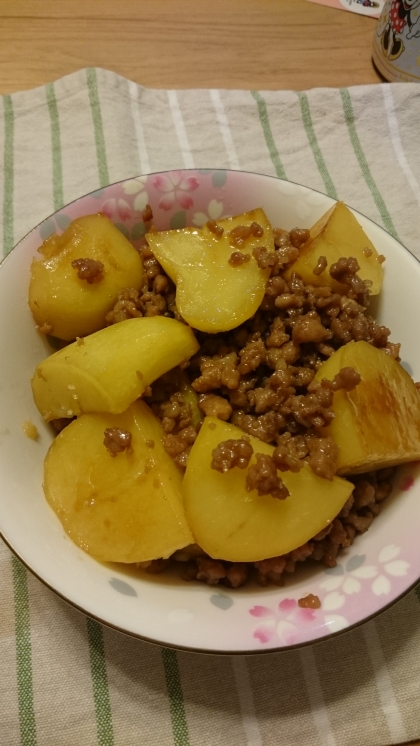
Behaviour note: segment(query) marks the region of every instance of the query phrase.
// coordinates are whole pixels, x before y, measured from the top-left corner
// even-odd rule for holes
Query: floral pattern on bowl
[[[75,217],[99,211],[106,213],[136,246],[147,230],[141,215],[147,203],[151,205],[158,230],[202,225],[207,221],[262,206],[273,224],[290,230],[297,225],[308,227],[334,203],[329,197],[305,187],[271,177],[235,171],[205,169],[153,174],[123,181],[82,197],[51,216],[25,237],[3,263],[0,272],[0,314],[11,321],[0,326],[0,353],[3,364],[0,403],[3,427],[0,436],[0,466],[3,488],[0,495],[0,533],[12,549],[41,580],[73,605],[106,624],[140,638],[175,647],[210,652],[257,652],[283,649],[321,639],[366,620],[396,600],[418,581],[420,564],[420,543],[417,538],[417,524],[420,517],[419,465],[413,464],[401,468],[393,492],[370,529],[339,556],[336,568],[302,564],[283,588],[247,586],[237,590],[187,583],[172,576],[146,576],[129,566],[100,564],[72,544],[42,495],[43,460],[52,436],[33,404],[29,382],[36,364],[49,353],[45,340],[37,334],[26,302],[30,262],[41,242],[55,231],[62,232]],[[416,342],[420,313],[410,299],[416,297],[420,280],[420,264],[394,239],[376,224],[357,214],[367,234],[387,258],[380,321],[393,330],[393,340],[402,342],[402,353],[416,380],[420,380],[420,350]],[[31,441],[22,435],[22,423],[30,418],[40,431],[39,442]],[[301,609],[297,601],[310,592],[322,601],[319,609]]]

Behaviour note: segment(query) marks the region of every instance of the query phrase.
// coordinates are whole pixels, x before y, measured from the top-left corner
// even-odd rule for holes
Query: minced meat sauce
[[[270,271],[263,300],[256,314],[233,331],[216,334],[196,333],[200,348],[190,361],[164,375],[148,388],[143,396],[161,422],[164,432],[164,448],[183,471],[200,425],[183,393],[186,386],[196,392],[198,408],[206,415],[212,415],[237,426],[245,433],[242,439],[224,441],[213,451],[212,467],[224,473],[231,468],[247,468],[253,451],[247,436],[253,436],[275,447],[272,457],[256,454],[256,464],[248,470],[247,489],[278,499],[287,499],[288,492],[277,472],[299,471],[305,461],[320,477],[332,479],[336,471],[338,449],[332,438],[322,436],[322,430],[333,418],[332,408],[333,393],[339,389],[352,390],[361,378],[353,368],[343,368],[332,382],[314,380],[317,370],[339,347],[353,340],[363,340],[399,359],[399,345],[389,342],[389,329],[379,325],[367,312],[369,301],[369,282],[359,279],[357,260],[345,256],[328,268],[326,258],[320,256],[314,274],[319,275],[325,270],[347,290],[342,295],[329,288],[307,284],[295,273],[286,282],[283,273],[296,259],[310,233],[305,229],[296,228],[291,231],[274,230],[275,252],[259,247],[253,254],[259,266]],[[242,586],[253,575],[261,585],[284,583],[285,576],[295,570],[297,564],[310,558],[333,568],[340,550],[351,545],[357,534],[365,532],[379,511],[382,500],[390,493],[393,470],[386,469],[349,478],[355,485],[354,492],[336,518],[313,539],[286,555],[251,563],[231,563],[209,558],[195,545],[175,554],[173,558],[181,564],[183,578],[203,581],[211,585],[222,583],[230,587]],[[140,249],[145,267],[145,283],[140,292],[131,288],[122,291],[114,308],[106,317],[107,325],[133,317],[162,315],[180,320],[175,304],[175,287],[147,245]],[[250,236],[262,236],[262,228],[256,223],[249,227],[239,226],[231,232],[232,255],[229,261],[233,266],[242,264],[241,251]],[[169,561],[156,560],[142,565],[147,572],[160,572],[168,566]],[[217,236],[223,232],[215,221],[209,221],[207,228]]]

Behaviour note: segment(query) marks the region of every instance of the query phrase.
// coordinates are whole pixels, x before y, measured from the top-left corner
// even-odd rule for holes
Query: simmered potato
[[[316,375],[317,380],[327,379],[331,381],[341,368],[352,367],[361,375],[361,382],[350,392],[340,390],[335,393],[332,408],[336,417],[326,430],[340,448],[338,460],[338,474],[360,473],[420,459],[420,394],[411,378],[401,365],[385,352],[363,341],[351,342],[337,350],[319,369]]]
[[[272,227],[262,209],[257,209],[245,214],[220,220],[217,224],[223,235],[217,235],[206,225],[202,228],[188,228],[147,234],[149,246],[160,263],[176,285],[176,302],[179,313],[191,327],[207,332],[216,333],[233,329],[251,317],[257,310],[264,296],[265,286],[269,276],[269,269],[260,269],[252,253],[255,248],[262,247],[274,252],[274,243]],[[262,235],[250,235],[239,248],[233,243],[231,231],[239,226],[250,227],[254,222],[263,229]],[[235,266],[228,261],[235,251],[247,259],[244,263]]]
[[[57,515],[71,539],[80,547],[99,560],[129,563],[146,561],[166,557],[194,541],[185,519],[181,491],[181,474],[162,446],[163,431],[159,422],[143,402],[137,402],[121,415],[100,414],[84,415],[64,429],[53,442],[46,457],[44,476],[44,489],[47,500]],[[108,428],[117,428],[131,434],[131,447],[113,457],[104,444],[104,431]]]
[[[317,476],[305,465],[299,473],[285,472],[280,475],[290,494],[284,501],[268,496],[259,496],[255,490],[246,492],[246,476],[248,469],[234,468],[224,474],[211,468],[212,452],[224,440],[244,438],[244,432],[238,428],[213,417],[206,417],[190,454],[182,486],[187,520],[199,546],[213,558],[237,562],[252,562],[287,553],[302,545],[330,523],[339,512],[353,490],[353,484],[336,477],[330,481]],[[250,465],[255,463],[255,453],[271,455],[275,448],[251,436],[250,442],[254,450]]]
[[[78,218],[59,236],[55,234],[46,240],[39,250],[44,259],[32,262],[29,295],[29,304],[37,324],[54,336],[67,341],[93,333],[104,326],[106,313],[114,306],[120,291],[127,287],[141,288],[143,276],[142,258],[132,245],[104,214],[96,214]],[[71,263],[80,259],[88,259],[103,263],[103,272],[84,280],[80,278],[78,268]]]
[[[128,319],[101,330],[56,352],[38,365],[32,380],[32,387],[35,404],[46,421],[62,417],[71,417],[90,412],[123,412],[155,380],[169,370],[190,358],[200,347],[190,328],[176,320],[160,316]]]
[[[372,284],[370,290],[372,295],[379,294],[382,285],[383,271],[377,250],[369,239],[353,214],[343,202],[338,202],[314,224],[310,230],[310,238],[302,247],[298,258],[284,274],[285,279],[289,279],[293,271],[301,276],[306,284],[331,286],[335,292],[345,293],[347,288],[330,277],[329,268],[342,257],[353,257],[357,259],[360,269],[357,274],[364,280],[370,280]],[[321,255],[326,258],[328,266],[321,274],[316,275],[312,272],[316,268]]]

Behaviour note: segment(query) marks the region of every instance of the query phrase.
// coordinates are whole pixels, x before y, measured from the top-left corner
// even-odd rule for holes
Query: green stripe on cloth
[[[91,669],[91,674],[96,717],[98,742],[99,746],[114,746],[114,739],[112,717],[108,686],[102,626],[97,622],[87,616],[87,628]]]
[[[26,569],[16,557],[12,555],[12,569],[14,596],[15,618],[16,670],[17,672],[18,704],[21,746],[36,746],[37,741],[33,694],[32,661],[29,603]]]
[[[270,124],[268,114],[267,107],[264,99],[258,91],[250,91],[257,104],[258,112],[260,121],[270,157],[278,177],[283,179],[287,179],[285,171],[283,166],[275,143]]]
[[[306,134],[318,169],[324,183],[327,194],[334,199],[338,199],[337,192],[327,168],[325,161],[320,150],[313,125],[308,99],[306,94],[302,92],[297,92],[301,109],[302,119]]]
[[[385,228],[390,233],[396,238],[398,238],[393,222],[371,173],[358,136],[356,129],[352,104],[350,94],[347,89],[340,89],[344,112],[351,142],[362,173],[367,185],[371,192],[376,205],[380,214]]]
[[[52,155],[53,187],[54,210],[58,210],[64,205],[63,187],[62,160],[60,134],[60,128],[58,110],[53,83],[46,84],[46,94],[51,125]]]
[[[14,184],[14,114],[12,101],[10,95],[3,96],[4,108],[4,120],[5,124],[4,139],[4,185],[3,208],[3,252],[4,256],[9,253],[13,247],[14,237],[14,217],[13,206]]]
[[[97,156],[100,186],[103,187],[109,185],[109,177],[104,136],[102,116],[99,98],[96,70],[92,68],[88,68],[86,72],[88,87],[89,97],[92,113]]]
[[[187,724],[179,669],[176,651],[166,648],[162,648],[162,657],[164,668],[166,683],[170,704],[170,710],[174,742],[175,746],[189,746],[190,744]]]
[[[86,617],[90,660],[92,687],[95,707],[98,742],[99,746],[114,746],[114,735],[108,683],[102,626],[93,619]],[[97,83],[96,71],[89,67],[86,72],[93,123],[96,148],[96,152],[100,186],[103,187],[109,183],[108,170],[101,111],[100,107]]]

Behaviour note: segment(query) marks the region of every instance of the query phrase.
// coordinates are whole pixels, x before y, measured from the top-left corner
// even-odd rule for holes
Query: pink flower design
[[[101,207],[101,212],[107,216],[112,220],[118,218],[124,221],[128,220],[131,216],[132,212],[130,205],[123,199],[119,199],[117,200],[112,198],[103,203]]]
[[[155,177],[153,184],[156,189],[164,194],[159,203],[159,207],[167,211],[169,210],[177,203],[184,209],[190,208],[194,203],[192,198],[189,193],[198,188],[199,184],[196,178],[187,174],[182,171],[174,171],[166,175],[159,174]]]
[[[316,621],[316,610],[309,608],[301,608],[295,599],[286,598],[282,600],[274,610],[268,607],[260,606],[255,606],[249,610],[250,614],[259,619],[264,619],[264,622],[258,625],[254,631],[253,636],[263,644],[268,642],[276,635],[286,644],[290,645],[299,641],[301,626],[309,624]]]
[[[400,486],[400,489],[404,491],[408,491],[414,484],[414,480],[413,476],[408,476],[406,477],[405,477]]]

